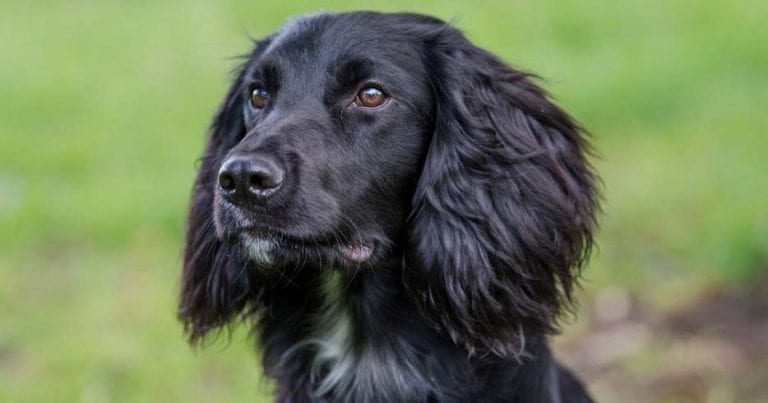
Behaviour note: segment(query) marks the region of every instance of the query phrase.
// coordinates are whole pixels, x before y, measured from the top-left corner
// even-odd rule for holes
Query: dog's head
[[[434,103],[426,68],[422,62],[418,45],[389,22],[370,13],[340,17],[323,15],[293,21],[275,35],[261,42],[250,56],[214,123],[214,135],[227,142],[212,152],[212,169],[218,172],[212,182],[205,185],[214,196],[214,223],[219,237],[240,244],[253,260],[266,264],[279,264],[309,256],[334,266],[367,263],[386,253],[410,210],[410,198],[430,136]]]
[[[596,200],[592,173],[584,158],[587,146],[577,126],[530,79],[467,41],[457,30],[434,18],[408,14],[321,14],[293,20],[276,33],[258,42],[238,73],[212,123],[211,133],[194,190],[189,217],[180,313],[194,339],[245,311],[258,310],[267,274],[311,260],[319,267],[337,267],[353,270],[376,270],[377,262],[404,256],[404,281],[415,302],[436,327],[466,347],[508,355],[519,352],[526,331],[549,332],[569,296],[575,273],[589,251]]]

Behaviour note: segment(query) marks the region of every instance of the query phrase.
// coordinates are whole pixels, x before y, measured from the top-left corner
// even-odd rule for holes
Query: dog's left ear
[[[406,281],[411,293],[433,324],[471,352],[492,353],[507,357],[518,356],[525,351],[525,335],[554,333],[559,315],[570,303],[572,287],[579,269],[589,254],[597,207],[596,179],[585,158],[589,148],[583,133],[568,115],[548,100],[546,94],[525,74],[512,69],[487,52],[472,45],[455,29],[445,26],[426,40],[428,70],[436,101],[435,129],[414,198],[410,227],[410,261],[414,264],[406,270]]]
[[[216,235],[214,227],[214,192],[221,163],[228,151],[242,139],[246,131],[243,118],[243,84],[247,65],[266,45],[266,41],[258,42],[253,53],[240,69],[212,121],[206,146],[192,192],[187,222],[179,306],[179,317],[191,342],[200,342],[207,334],[232,322],[237,318],[260,309],[264,286],[253,263],[243,255],[239,247],[223,241]]]

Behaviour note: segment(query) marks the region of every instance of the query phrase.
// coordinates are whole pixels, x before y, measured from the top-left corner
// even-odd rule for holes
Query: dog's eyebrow
[[[265,85],[276,86],[278,85],[280,77],[280,69],[277,63],[268,60],[257,64],[253,68],[251,76],[251,79],[256,79],[260,81]]]
[[[348,89],[369,78],[374,75],[374,64],[369,58],[359,58],[339,57],[340,63],[334,63],[329,66],[329,72],[336,80],[340,89]]]
[[[262,75],[264,80],[269,83],[277,84],[280,77],[280,70],[277,64],[269,62],[263,65],[262,70]]]

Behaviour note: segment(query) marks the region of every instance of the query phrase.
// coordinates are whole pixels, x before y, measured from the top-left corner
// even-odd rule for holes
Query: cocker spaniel
[[[215,115],[193,191],[187,226],[179,315],[192,342],[232,322],[243,319],[256,327],[265,373],[276,380],[277,402],[587,402],[591,400],[577,379],[555,361],[546,343],[561,315],[571,304],[574,283],[591,247],[597,207],[596,177],[586,160],[590,147],[580,127],[525,73],[513,69],[488,52],[471,44],[457,29],[436,18],[421,15],[357,12],[338,14],[323,13],[292,19],[275,33],[255,43]]]

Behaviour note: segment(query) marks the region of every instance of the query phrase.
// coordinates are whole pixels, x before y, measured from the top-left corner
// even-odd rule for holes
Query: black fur
[[[265,372],[277,380],[277,402],[339,401],[490,402],[590,402],[581,384],[552,358],[545,339],[557,330],[557,320],[570,305],[572,288],[591,247],[597,201],[594,175],[585,158],[590,149],[581,130],[529,77],[468,42],[458,30],[434,18],[419,15],[360,13],[320,14],[294,20],[257,44],[245,61],[213,121],[210,138],[193,191],[188,223],[179,315],[193,343],[240,317],[254,324],[259,334]],[[216,181],[222,162],[233,155],[268,156],[286,171],[284,183],[267,201],[238,207],[223,200]],[[342,359],[318,360],[324,321],[334,321],[338,313],[352,323],[343,350],[358,371],[338,372],[357,379],[334,379],[325,390],[319,385]],[[390,96],[379,108],[363,108],[352,102],[359,89],[373,84]],[[357,263],[340,251],[344,245],[374,245],[371,256]],[[252,88],[265,87],[272,97],[268,106],[258,111],[248,103]],[[330,272],[340,279],[338,300],[330,306],[323,288]],[[268,245],[264,257],[255,258],[246,245],[255,239]],[[380,356],[379,369],[362,362]]]

